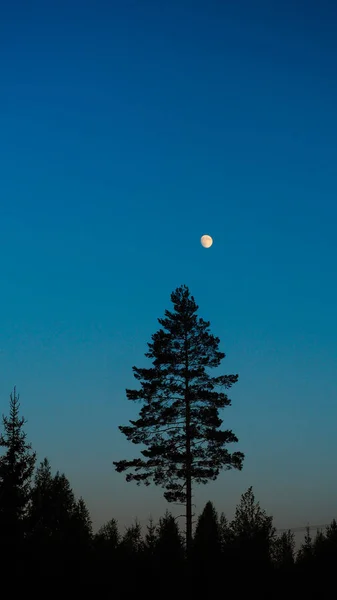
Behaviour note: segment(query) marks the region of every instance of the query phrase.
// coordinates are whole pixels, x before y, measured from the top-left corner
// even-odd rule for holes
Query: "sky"
[[[239,382],[231,389],[232,406],[223,411],[224,424],[240,438],[234,449],[246,453],[243,471],[222,473],[217,482],[194,490],[197,515],[209,499],[231,518],[242,493],[252,484],[255,495],[279,528],[329,523],[337,514],[336,360],[337,156],[337,77],[336,2],[295,0],[178,1],[14,0],[1,5],[0,32],[0,269],[1,273],[0,384],[0,412],[8,412],[9,394],[16,384],[27,433],[40,461],[47,455],[53,470],[65,472],[76,494],[85,498],[96,528],[114,516],[123,528],[137,517],[144,524],[151,513],[156,520],[170,506],[162,497],[162,489],[137,487],[115,472],[111,461],[138,456],[139,447],[131,445],[117,428],[137,416],[140,407],[127,401],[124,388],[137,386],[131,366],[151,366],[143,355],[175,288],[186,283],[226,355],[219,373],[239,373]],[[211,234],[215,243],[207,251],[200,244],[201,234]]]

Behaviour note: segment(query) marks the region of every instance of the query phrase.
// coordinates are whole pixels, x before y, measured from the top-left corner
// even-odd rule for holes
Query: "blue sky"
[[[223,473],[217,482],[195,491],[197,513],[209,498],[230,517],[241,494],[252,484],[260,503],[273,515],[278,528],[325,523],[336,517],[337,485],[335,475],[337,448],[335,425],[337,417],[335,380],[337,353],[336,284],[337,155],[336,10],[335,2],[232,1],[111,2],[95,1],[20,2],[15,0],[1,7],[0,32],[0,171],[1,249],[0,408],[6,413],[10,390],[17,385],[29,436],[41,460],[48,455],[54,469],[65,471],[77,493],[85,496],[96,526],[114,515],[123,527],[137,515],[143,523],[151,513],[156,518],[167,508],[160,489],[137,488],[113,471],[112,461],[134,455],[138,447],[130,446],[116,428],[138,414],[125,397],[125,387],[133,387],[132,365],[146,366],[146,346],[177,285],[187,284],[227,355],[222,372],[239,372],[239,382],[232,390],[233,406],[224,412],[225,425],[237,432],[246,460],[242,473]],[[204,251],[198,240],[206,232],[214,238],[213,248]]]

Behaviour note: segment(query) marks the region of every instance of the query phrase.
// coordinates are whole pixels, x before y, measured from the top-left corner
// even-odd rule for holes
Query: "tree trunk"
[[[186,437],[186,501],[186,550],[187,558],[189,558],[192,542],[192,491],[191,468],[191,463],[190,440],[189,432]]]
[[[191,467],[191,451],[190,428],[190,406],[188,394],[188,388],[186,391],[186,554],[188,559],[189,557],[191,548],[192,538],[192,490]]]
[[[185,375],[185,389],[186,421],[185,425],[186,443],[186,552],[187,558],[189,558],[192,542],[192,475],[191,470],[192,466],[191,447],[190,420],[191,420],[189,390],[189,381],[188,377],[189,369],[187,339],[187,335],[185,338],[185,366],[186,370]]]

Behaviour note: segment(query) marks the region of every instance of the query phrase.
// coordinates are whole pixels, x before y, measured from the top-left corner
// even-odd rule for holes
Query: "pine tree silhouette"
[[[152,368],[133,368],[134,375],[141,385],[141,390],[126,390],[128,400],[144,402],[138,420],[130,421],[131,425],[118,427],[128,440],[146,447],[141,453],[143,457],[130,460],[113,461],[117,472],[127,471],[126,480],[148,485],[152,482],[164,488],[167,501],[185,504],[186,513],[186,548],[189,553],[192,539],[192,482],[205,484],[210,480],[215,480],[222,469],[241,469],[244,456],[241,452],[229,453],[227,446],[238,441],[232,430],[221,430],[222,421],[218,412],[232,403],[222,390],[230,388],[238,379],[238,375],[219,375],[212,378],[208,370],[218,367],[225,356],[219,349],[219,339],[209,332],[210,323],[197,317],[198,306],[185,285],[172,292],[173,311],[166,310],[164,318],[158,319],[161,329],[153,335],[146,357],[152,360]]]
[[[20,417],[20,408],[19,397],[15,389],[10,395],[10,405],[9,416],[3,416],[3,432],[0,436],[0,445],[5,451],[0,460],[0,531],[2,556],[10,561],[13,559],[13,551],[17,559],[23,550],[23,545],[27,529],[27,512],[31,491],[31,481],[36,460],[36,455],[31,446],[26,440],[26,435],[24,428],[26,421],[24,417]]]

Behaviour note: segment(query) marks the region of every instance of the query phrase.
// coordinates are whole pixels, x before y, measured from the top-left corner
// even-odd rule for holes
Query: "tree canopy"
[[[117,472],[127,471],[126,480],[148,485],[152,482],[164,488],[164,496],[170,502],[184,503],[186,507],[186,542],[190,545],[192,533],[192,483],[205,484],[210,480],[215,480],[222,469],[242,469],[244,455],[240,452],[229,452],[228,446],[239,441],[231,429],[220,429],[223,422],[219,412],[232,404],[225,391],[238,381],[238,374],[211,376],[211,370],[218,368],[225,355],[219,348],[220,340],[210,332],[210,322],[197,316],[198,307],[187,286],[183,285],[171,293],[172,310],[166,310],[163,318],[159,318],[160,329],[153,334],[145,356],[153,362],[151,367],[133,367],[134,376],[141,386],[137,389],[126,389],[128,400],[143,403],[138,419],[130,421],[130,425],[123,425],[119,428],[129,441],[146,447],[140,451],[141,457],[130,460],[113,461]]]

